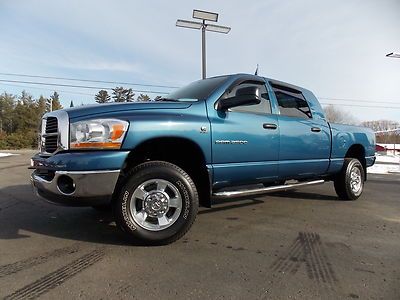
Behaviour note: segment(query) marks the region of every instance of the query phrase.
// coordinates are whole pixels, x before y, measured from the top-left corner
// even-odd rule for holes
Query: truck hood
[[[98,104],[88,105],[77,107],[65,109],[66,110],[70,118],[80,117],[95,114],[99,114],[103,113],[123,111],[141,110],[160,109],[185,109],[191,106],[191,102],[177,102],[160,101],[156,102],[140,102],[118,103],[114,103]]]

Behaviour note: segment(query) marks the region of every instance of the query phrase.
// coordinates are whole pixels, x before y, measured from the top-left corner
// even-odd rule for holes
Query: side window
[[[275,94],[278,102],[280,113],[282,115],[293,117],[297,117],[307,119],[312,117],[311,111],[307,102],[301,92],[293,89],[282,86],[272,85]]]
[[[228,98],[230,97],[234,97],[238,88],[250,87],[255,85],[259,87],[260,91],[261,98],[262,98],[260,103],[255,105],[250,105],[240,106],[228,109],[230,110],[228,111],[239,112],[251,113],[258,114],[271,114],[271,109],[269,96],[267,91],[265,85],[264,85],[245,82],[241,84],[234,87],[230,92],[225,94],[224,97]]]

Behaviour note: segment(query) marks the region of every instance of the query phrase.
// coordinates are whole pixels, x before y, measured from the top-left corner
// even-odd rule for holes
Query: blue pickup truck
[[[338,198],[345,200],[356,200],[361,194],[367,177],[366,168],[375,163],[375,136],[371,130],[361,127],[328,123],[317,99],[309,90],[279,81],[248,74],[236,74],[215,77],[197,81],[176,90],[158,101],[135,103],[117,103],[86,106],[47,113],[42,120],[40,143],[40,152],[32,158],[31,167],[33,171],[31,181],[38,195],[53,203],[72,206],[91,206],[98,209],[110,207],[114,213],[116,222],[129,238],[149,244],[164,244],[173,242],[183,236],[194,222],[199,206],[210,207],[214,199],[243,197],[333,181]]]

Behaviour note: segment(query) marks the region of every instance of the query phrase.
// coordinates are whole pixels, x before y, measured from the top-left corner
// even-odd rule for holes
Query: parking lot
[[[290,192],[271,194],[266,196],[218,203],[211,209],[201,209],[196,221],[189,233],[176,243],[160,247],[146,247],[127,244],[115,226],[110,213],[96,211],[90,208],[69,208],[52,205],[36,199],[29,184],[29,159],[33,152],[23,150],[19,155],[0,158],[0,298],[23,299],[38,297],[45,299],[79,298],[116,299],[120,298],[159,299],[185,298],[252,299],[266,298],[271,299],[400,299],[400,175],[370,175],[361,199],[352,202],[338,201],[331,183]]]

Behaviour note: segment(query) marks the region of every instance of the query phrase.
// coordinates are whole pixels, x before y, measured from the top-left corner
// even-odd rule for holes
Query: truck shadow
[[[38,234],[66,239],[112,245],[141,245],[127,241],[123,233],[116,226],[111,211],[100,212],[91,208],[84,207],[82,208],[58,206],[44,202],[35,196],[30,185],[17,185],[15,186],[10,186],[0,189],[0,239],[13,239],[28,238],[32,235]],[[214,201],[213,208],[201,210],[200,215],[249,206],[262,204],[264,201],[254,197],[247,197],[228,200],[222,200]],[[303,192],[290,191],[292,192],[282,192],[270,194],[271,196],[288,198],[321,200],[337,200],[336,197]]]
[[[213,206],[214,207],[199,211],[198,215],[199,214],[206,214],[226,210],[237,208],[250,206],[260,204],[264,202],[264,201],[252,198],[246,197],[248,198],[244,197],[243,198],[239,198],[228,200],[214,200],[213,202]]]
[[[99,212],[91,208],[79,208],[58,206],[44,202],[35,196],[30,185],[19,185],[15,186],[11,186],[0,189],[0,239],[13,239],[28,238],[32,235],[40,234],[66,239],[104,244],[123,245],[132,244],[131,242],[127,242],[124,236],[115,225],[111,212]]]
[[[316,193],[312,193],[301,191],[292,190],[290,191],[285,191],[272,193],[268,194],[275,197],[289,198],[296,199],[309,200],[330,201],[339,201],[340,199],[336,196],[320,194]]]

